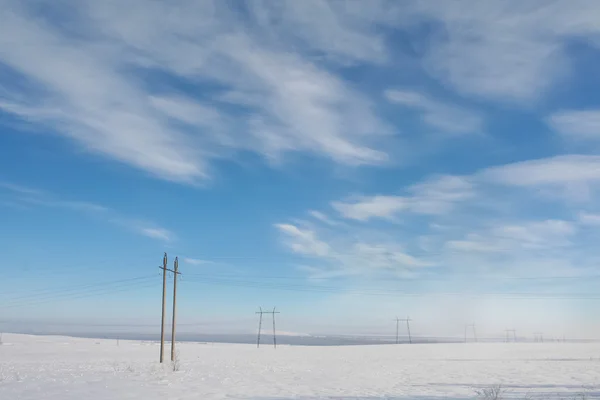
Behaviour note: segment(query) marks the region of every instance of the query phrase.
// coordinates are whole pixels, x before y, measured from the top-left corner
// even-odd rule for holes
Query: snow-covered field
[[[476,389],[502,383],[507,398],[557,398],[572,399],[585,391],[587,398],[600,397],[600,343],[435,344],[328,347],[280,347],[276,350],[266,345],[259,350],[250,345],[179,343],[180,370],[174,373],[169,362],[161,367],[157,361],[159,346],[155,343],[127,341],[102,340],[5,334],[0,349],[0,400],[32,399],[69,400],[157,399],[165,400],[186,399],[423,399],[459,399],[474,398]],[[168,359],[169,350],[167,346],[165,353]]]

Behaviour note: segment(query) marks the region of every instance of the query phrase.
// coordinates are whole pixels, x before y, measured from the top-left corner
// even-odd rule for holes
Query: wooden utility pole
[[[257,348],[261,347],[260,346],[260,341],[262,324],[262,320],[263,314],[272,314],[273,324],[273,341],[274,347],[275,349],[277,345],[276,338],[276,333],[275,314],[279,314],[278,310],[277,312],[275,306],[272,311],[263,311],[261,306],[258,312],[255,313],[260,315],[259,316],[259,324],[257,342]]]
[[[171,340],[172,338],[171,349],[171,361],[175,361],[176,354],[175,351],[175,345],[176,323],[176,307],[177,285],[177,275],[181,273],[178,272],[178,257],[176,257],[174,263],[174,272],[173,270],[174,275],[173,298],[173,302],[172,325],[172,335]]]
[[[166,303],[166,284],[167,262],[167,254],[165,251],[163,261],[163,265],[161,268],[163,271],[163,282],[162,305],[161,329],[160,359],[160,363],[163,363],[164,359],[164,331],[165,325]]]
[[[177,269],[178,269],[178,258],[175,259],[175,270],[168,269],[167,266],[168,259],[167,258],[167,253],[164,253],[163,261],[163,265],[159,267],[163,272],[163,282],[162,305],[161,330],[160,359],[160,363],[164,363],[164,349],[165,329],[166,307],[166,294],[167,272],[172,272],[175,276],[174,286],[173,309],[172,340],[171,351],[171,359],[174,360],[175,327],[176,317],[175,311],[176,309],[176,278],[179,273]]]

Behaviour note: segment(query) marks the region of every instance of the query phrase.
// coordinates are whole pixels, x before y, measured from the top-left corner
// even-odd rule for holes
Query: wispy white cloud
[[[596,140],[600,139],[600,110],[581,110],[577,111],[561,111],[550,116],[547,120],[551,127],[568,139],[577,140]]]
[[[401,270],[415,274],[432,269],[414,269],[416,265],[433,266],[435,273],[450,277],[455,273],[466,274],[474,279],[482,274],[505,276],[580,276],[591,273],[600,258],[600,253],[595,246],[597,230],[584,228],[600,226],[600,214],[594,205],[600,193],[596,190],[600,179],[600,162],[596,156],[570,155],[514,163],[482,169],[467,176],[453,176],[431,177],[400,189],[401,195],[361,196],[331,203],[342,217],[359,221],[359,224],[348,224],[341,228],[319,223],[319,218],[309,224],[310,237],[327,245],[329,250],[313,267],[321,266],[320,272],[352,271],[352,274],[361,275],[384,266],[388,262]],[[402,219],[402,224],[371,225],[376,218],[394,221]],[[580,211],[581,203],[573,202],[573,198],[581,201],[581,187],[587,196],[586,211]],[[370,265],[370,269],[354,269],[355,262]],[[309,252],[299,253],[309,257]],[[564,285],[558,289],[566,290]]]
[[[373,196],[361,196],[355,200],[341,201],[336,201],[332,203],[333,208],[337,210],[343,217],[361,221],[365,221],[371,218],[390,218],[399,212],[408,209],[410,201],[404,197],[400,196],[377,195]]]
[[[211,261],[194,258],[186,257],[184,257],[183,260],[184,263],[196,266],[211,264],[213,264],[213,262]]]
[[[290,44],[298,39],[305,43],[313,43],[313,38],[304,35],[311,31],[286,29],[287,35],[272,35],[268,14],[282,12],[302,25],[311,23],[307,14],[290,13],[271,3],[252,4],[253,17],[240,24],[240,14],[219,1],[184,1],[177,9],[165,3],[128,2],[127,6],[114,2],[67,2],[74,11],[70,16],[75,18],[68,33],[52,19],[37,15],[32,7],[19,1],[6,1],[0,19],[0,38],[18,38],[28,45],[14,46],[14,40],[0,40],[0,61],[27,85],[7,85],[0,95],[0,109],[67,138],[90,152],[98,153],[165,179],[193,183],[210,176],[210,160],[248,150],[256,152],[273,161],[280,161],[285,153],[306,152],[348,165],[377,164],[387,161],[388,155],[378,143],[390,130],[375,114],[368,98],[313,61],[302,51],[308,44],[292,52]],[[357,34],[340,22],[337,38],[345,37],[347,44],[335,50],[336,42],[314,42],[324,52],[360,58],[372,55],[370,34]],[[208,82],[198,97],[194,92],[184,96],[173,88],[148,85],[137,76],[155,76],[159,71],[171,78],[181,80],[193,88]],[[362,37],[363,49],[353,55],[348,50]],[[125,8],[137,16],[135,20],[124,18]],[[284,7],[307,11],[310,9],[288,3]],[[221,100],[228,94],[236,93],[226,104]],[[326,12],[327,4],[314,4]],[[314,37],[326,38],[322,31]],[[65,10],[57,6],[57,14]]]
[[[445,176],[438,176],[427,179],[420,183],[409,186],[408,191],[412,196],[412,208],[413,212],[423,214],[443,214],[452,210],[455,205],[475,196],[474,186],[468,177],[447,175]]]
[[[483,119],[479,114],[460,107],[447,104],[430,98],[420,93],[412,91],[393,89],[385,91],[386,98],[391,102],[410,109],[414,109],[421,113],[421,118],[423,123],[439,131],[454,134],[481,133],[483,126]]]
[[[545,221],[522,222],[515,224],[501,224],[493,226],[483,231],[475,233],[469,233],[466,238],[459,240],[451,240],[446,243],[446,247],[450,249],[471,252],[506,252],[515,251],[525,249],[554,249],[572,244],[570,240],[576,233],[576,225],[572,222],[561,220],[543,220]]]
[[[556,81],[569,72],[570,64],[566,49],[571,39],[576,38],[594,46],[600,46],[600,24],[596,16],[600,6],[594,1],[581,0],[577,1],[544,1],[522,2],[518,1],[500,2],[450,1],[441,3],[413,2],[406,12],[406,22],[413,24],[418,20],[433,20],[443,25],[444,33],[434,38],[428,48],[426,62],[432,74],[450,84],[460,92],[477,96],[512,101],[535,101]]]
[[[328,216],[324,213],[319,211],[313,210],[309,210],[308,213],[311,216],[316,219],[329,225],[334,226],[338,225],[338,222],[335,221]]]
[[[336,236],[325,239],[321,238],[315,230],[290,224],[279,224],[275,225],[283,235],[284,242],[293,252],[311,259],[316,263],[317,267],[303,266],[303,270],[309,273],[311,277],[330,278],[346,276],[367,275],[373,276],[390,274],[394,276],[408,276],[425,267],[429,267],[433,263],[411,255],[397,243],[393,241],[367,241],[358,237],[351,238],[338,232]]]
[[[433,177],[407,187],[398,195],[381,194],[369,196],[365,195],[353,196],[341,201],[333,201],[331,205],[342,217],[364,222],[379,218],[393,221],[411,214],[445,217],[471,210],[483,211],[487,213],[510,212],[520,207],[519,202],[528,204],[532,197],[542,197],[549,201],[563,199],[576,204],[593,200],[600,189],[600,157],[589,155],[564,155],[485,168],[466,176],[449,176]],[[465,247],[469,245],[462,241],[452,244]],[[439,226],[438,221],[433,221],[431,226]],[[510,217],[510,214],[505,214],[503,218]],[[488,245],[479,247],[492,248]],[[491,195],[492,190],[496,195]]]
[[[25,195],[38,196],[43,195],[43,192],[39,191],[39,190],[7,182],[0,182],[0,188],[1,188],[14,192]]]
[[[470,234],[467,239],[454,240],[450,240],[445,243],[446,248],[453,250],[469,252],[500,252],[504,250],[495,243],[490,243],[484,240],[478,235],[474,234]]]
[[[320,1],[255,1],[242,11],[222,1],[182,1],[178,6],[134,0],[126,2],[69,1],[56,5],[54,17],[68,10],[72,20],[67,31],[57,23],[61,19],[39,14],[29,3],[7,0],[0,18],[0,38],[17,38],[28,45],[16,46],[14,39],[0,39],[0,60],[8,72],[18,78],[7,82],[0,92],[0,109],[29,122],[36,129],[60,135],[81,148],[169,180],[192,183],[211,177],[211,161],[253,151],[273,163],[280,163],[293,153],[305,153],[345,165],[379,165],[396,160],[390,136],[394,131],[376,112],[376,98],[348,83],[338,71],[351,64],[382,67],[390,71],[400,68],[406,55],[386,34],[393,31],[405,32],[429,73],[464,94],[520,101],[535,99],[569,68],[564,49],[571,37],[597,46],[600,27],[594,16],[599,6],[594,2],[511,3],[511,7],[489,3],[445,2],[441,5],[410,1],[401,3],[374,0],[368,8],[353,3]],[[388,99],[418,112],[426,125],[448,133],[479,132],[483,126],[479,114],[411,91],[387,91]],[[423,46],[412,36],[415,26],[433,21],[443,27],[443,35],[421,30],[429,46]],[[190,88],[185,94],[167,82],[175,80]],[[576,132],[588,132],[591,127],[579,127]],[[137,16],[134,21],[126,17],[129,12]],[[562,115],[561,125],[568,123]]]
[[[10,199],[10,203],[14,205],[26,206],[61,208],[95,217],[141,235],[167,242],[175,240],[175,236],[172,232],[153,223],[153,222],[123,215],[108,207],[93,202],[66,200],[46,191],[6,182],[0,182],[0,194],[3,194]]]
[[[554,1],[535,0],[530,2],[512,1],[499,3],[462,0],[431,3],[414,0],[402,2],[372,1],[368,8],[354,3],[318,1],[296,2],[277,2],[275,9],[264,10],[265,1],[257,7],[268,28],[283,26],[293,28],[286,32],[279,31],[274,34],[291,34],[303,44],[307,44],[324,57],[335,57],[352,62],[380,63],[392,59],[401,60],[418,57],[429,74],[463,94],[505,101],[527,102],[538,100],[557,80],[564,79],[571,71],[571,62],[567,49],[573,39],[600,48],[600,24],[596,16],[600,7],[594,0]],[[400,30],[410,38],[411,53],[407,55],[388,43],[398,43],[385,36],[386,31]],[[414,32],[424,35],[423,25],[430,28],[426,37],[414,37]],[[403,68],[401,62],[397,69]]]
[[[371,7],[366,8],[358,4],[325,1],[321,0],[308,0],[306,1],[262,1],[250,2],[251,14],[263,29],[268,30],[271,35],[283,36],[289,42],[308,47],[321,56],[342,63],[371,62],[380,63],[386,60],[388,56],[388,50],[385,43],[385,37],[377,29],[377,25],[385,14],[381,3],[373,2]]]
[[[141,234],[151,238],[162,240],[166,242],[173,240],[172,233],[165,229],[161,228],[143,228],[139,230]]]
[[[600,157],[592,155],[563,155],[548,158],[519,162],[485,169],[478,173],[476,177],[479,181],[526,188],[546,188],[552,190],[554,194],[570,198],[574,200],[590,200],[590,190],[600,182]]]
[[[591,213],[587,212],[580,212],[578,216],[578,221],[583,225],[596,226],[600,226],[600,214]]]
[[[427,181],[408,187],[405,195],[392,196],[386,195],[362,196],[354,200],[340,201],[333,202],[332,205],[343,217],[362,221],[366,221],[372,218],[394,218],[399,212],[408,212],[428,215],[443,214],[449,212],[455,204],[474,196],[472,184],[465,178],[454,176],[443,176],[433,178]]]
[[[294,252],[310,256],[318,256],[325,257],[330,255],[330,246],[317,238],[315,232],[307,229],[301,229],[294,225],[288,224],[277,224],[276,226],[281,232],[285,234],[288,239],[288,245]]]

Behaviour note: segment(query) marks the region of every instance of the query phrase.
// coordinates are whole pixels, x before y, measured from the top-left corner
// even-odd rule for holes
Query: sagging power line
[[[351,289],[337,286],[315,286],[307,284],[281,283],[253,279],[221,278],[213,278],[207,277],[200,280],[195,280],[193,276],[187,281],[193,283],[211,285],[216,285],[228,287],[240,287],[261,289],[280,290],[313,293],[340,293],[369,296],[409,297],[442,296],[481,297],[493,297],[511,299],[579,299],[600,300],[600,295],[596,294],[574,293],[560,293],[512,292],[430,292],[426,291],[420,292],[409,292],[397,290],[384,290],[377,288],[363,288]]]

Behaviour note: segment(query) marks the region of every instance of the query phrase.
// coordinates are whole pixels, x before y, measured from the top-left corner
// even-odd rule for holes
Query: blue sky
[[[160,308],[159,266],[163,252],[179,257],[183,276],[180,305],[182,323],[218,331],[245,332],[254,329],[254,310],[259,307],[279,306],[284,330],[296,332],[376,333],[388,328],[397,314],[413,316],[417,334],[460,334],[465,322],[475,321],[490,335],[511,327],[527,332],[544,330],[556,335],[600,335],[596,311],[598,305],[600,217],[598,202],[600,175],[600,4],[594,1],[422,2],[264,1],[0,1],[0,21],[0,214],[3,258],[1,292],[4,324],[42,328],[51,320],[74,324],[128,324],[141,327],[155,322]]]

